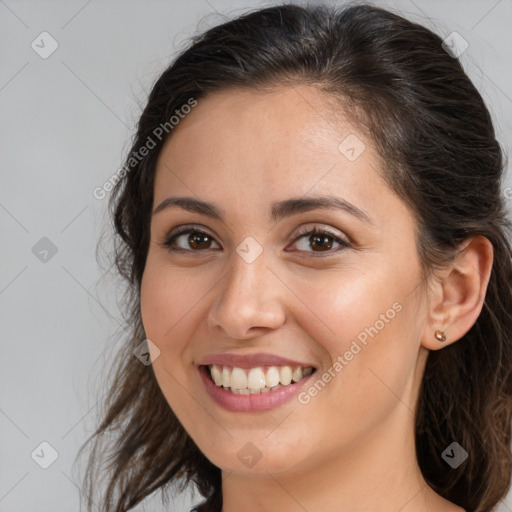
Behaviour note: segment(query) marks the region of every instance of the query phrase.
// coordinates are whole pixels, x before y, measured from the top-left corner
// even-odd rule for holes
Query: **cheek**
[[[149,257],[142,280],[140,299],[142,320],[146,336],[157,344],[162,343],[170,337],[183,320],[193,309],[198,300],[193,286],[188,286],[186,277],[180,276],[180,273],[165,266],[165,264],[160,265],[154,264]]]
[[[347,428],[347,422],[353,426],[355,435],[359,426],[371,421],[376,421],[397,403],[396,395],[408,397],[418,355],[419,331],[421,312],[415,297],[410,292],[415,281],[415,269],[406,269],[400,274],[396,269],[381,264],[373,270],[363,273],[344,273],[338,278],[331,276],[318,280],[301,293],[308,298],[306,314],[294,316],[301,321],[301,326],[327,353],[330,361],[317,378],[325,377],[327,392],[312,390],[311,402],[316,401],[320,409],[332,414],[333,399],[344,411],[338,418],[341,422],[340,427]],[[347,410],[355,421],[347,420]]]
[[[364,330],[378,322],[379,331],[387,329],[390,322],[383,324],[380,315],[385,315],[386,319],[396,317],[393,305],[402,295],[399,284],[392,273],[380,263],[372,271],[360,272],[354,270],[336,273],[330,272],[309,281],[303,288],[297,282],[298,295],[307,298],[304,302],[304,311],[293,318],[302,321],[302,328],[313,335],[313,339],[323,347],[333,359],[350,348],[351,341],[358,339],[363,343],[370,335]]]
[[[184,276],[164,264],[157,265],[149,259],[142,279],[140,300],[141,304],[141,314],[146,337],[156,344],[160,351],[159,356],[153,361],[152,368],[160,388],[170,407],[189,433],[194,433],[194,424],[200,419],[199,423],[208,421],[194,391],[188,364],[190,358],[186,357],[188,341],[193,335],[193,330],[199,321],[196,310],[198,300],[193,287],[188,287]]]
[[[141,315],[146,337],[154,343],[159,349],[159,355],[153,364],[155,375],[164,394],[176,414],[183,408],[181,397],[184,389],[190,389],[190,374],[189,370],[192,363],[192,355],[190,351],[189,342],[194,336],[194,332],[200,324],[200,298],[197,286],[193,286],[188,277],[164,264],[159,265],[147,266],[141,284]]]

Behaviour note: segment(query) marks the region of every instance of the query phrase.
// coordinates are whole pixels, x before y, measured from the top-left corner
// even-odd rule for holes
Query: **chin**
[[[233,445],[221,452],[217,451],[214,453],[205,453],[205,456],[215,465],[225,472],[233,472],[238,474],[255,475],[264,476],[268,477],[268,473],[278,473],[287,472],[297,465],[300,465],[300,461],[293,458],[298,452],[291,448],[281,453],[277,453],[271,448],[263,446],[261,442],[252,443],[251,441],[243,442],[234,442],[238,448],[233,452]]]

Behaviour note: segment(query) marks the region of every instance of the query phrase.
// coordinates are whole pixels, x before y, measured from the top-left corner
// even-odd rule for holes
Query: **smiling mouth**
[[[256,367],[248,369],[224,365],[212,364],[205,367],[207,374],[215,385],[222,388],[226,391],[236,394],[260,394],[286,387],[302,380],[316,371],[315,367],[287,366],[268,366]]]

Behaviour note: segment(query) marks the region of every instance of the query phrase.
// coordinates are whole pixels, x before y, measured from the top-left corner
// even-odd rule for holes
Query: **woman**
[[[116,266],[127,281],[130,329],[105,406],[105,417],[95,433],[85,486],[91,499],[99,484],[99,467],[108,462],[107,488],[99,503],[108,512],[129,510],[157,489],[193,482],[205,499],[196,511],[470,511],[490,510],[506,495],[511,473],[510,432],[512,385],[511,251],[501,185],[503,159],[486,106],[456,58],[446,52],[439,37],[427,29],[384,10],[362,4],[344,9],[282,5],[250,13],[199,35],[156,82],[139,123],[136,139],[111,199],[117,239]]]

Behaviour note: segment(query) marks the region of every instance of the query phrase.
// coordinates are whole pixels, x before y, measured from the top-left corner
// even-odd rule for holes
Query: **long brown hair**
[[[484,235],[494,247],[494,262],[482,312],[468,333],[454,345],[429,353],[415,417],[417,458],[425,479],[436,492],[469,511],[482,512],[495,506],[506,494],[511,478],[510,434],[512,406],[512,274],[510,237],[511,227],[502,190],[503,156],[485,103],[457,60],[444,50],[441,38],[426,28],[385,10],[367,5],[343,7],[280,5],[249,13],[215,27],[194,38],[155,83],[139,121],[135,140],[126,161],[128,170],[112,191],[109,205],[116,234],[114,252],[116,270],[126,282],[126,328],[125,339],[104,406],[104,419],[80,451],[92,444],[83,488],[90,511],[102,477],[107,485],[99,504],[105,512],[125,512],[158,489],[168,493],[170,485],[183,488],[193,482],[205,501],[195,509],[200,512],[219,512],[222,506],[221,471],[202,454],[177,419],[160,390],[151,367],[141,364],[132,352],[145,338],[140,311],[139,292],[150,240],[150,224],[156,159],[166,138],[172,136],[172,128],[161,140],[153,135],[181,106],[222,89],[235,88],[271,89],[277,85],[309,84],[355,108],[350,109],[369,130],[385,165],[385,179],[400,198],[412,208],[418,225],[418,252],[422,267],[429,271],[450,262],[460,244],[471,235]],[[443,461],[440,453],[455,440],[470,454],[467,460],[455,470]],[[143,159],[135,158],[150,136],[156,144]]]

